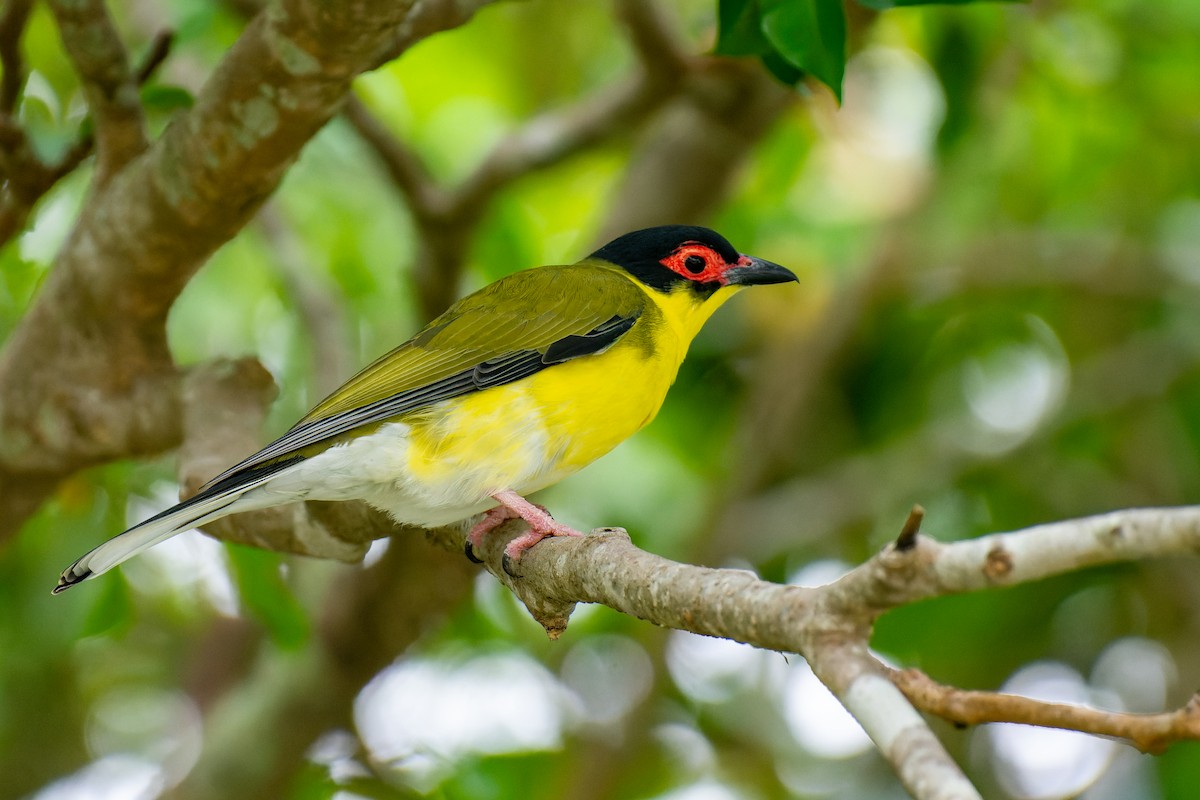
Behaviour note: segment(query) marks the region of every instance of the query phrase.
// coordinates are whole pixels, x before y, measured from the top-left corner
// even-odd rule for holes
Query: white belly
[[[430,409],[430,417],[414,424],[426,427],[423,436],[415,436],[412,425],[400,422],[387,423],[374,432],[329,449],[279,473],[262,486],[248,492],[238,504],[248,508],[302,500],[363,500],[388,513],[398,522],[428,527],[448,524],[478,514],[496,505],[491,495],[507,488],[526,495],[565,477],[556,467],[557,457],[547,453],[546,435],[539,425],[532,404],[521,391],[513,389],[504,402],[495,404],[493,414],[480,415],[477,408],[471,415],[471,447],[440,446],[464,435],[454,407]]]

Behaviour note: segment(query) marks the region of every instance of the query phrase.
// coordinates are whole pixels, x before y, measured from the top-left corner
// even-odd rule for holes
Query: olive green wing
[[[284,436],[211,481],[205,488],[228,483],[242,472],[248,474],[280,460],[302,457],[305,449],[364,426],[376,424],[436,402],[516,381],[554,364],[607,349],[631,329],[649,301],[644,292],[619,271],[583,264],[529,270],[508,276],[459,301],[411,339],[362,370],[310,412]]]

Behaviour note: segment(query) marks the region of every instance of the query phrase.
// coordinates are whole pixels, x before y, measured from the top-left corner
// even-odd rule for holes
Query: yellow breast
[[[533,376],[528,383],[529,394],[536,402],[548,436],[547,455],[554,469],[564,475],[578,470],[606,453],[650,422],[657,413],[676,374],[683,355],[683,348],[670,337],[661,337],[652,350],[635,340],[620,342],[605,353],[565,363]]]
[[[449,400],[402,418],[410,427],[407,457],[409,482],[427,496],[428,504],[469,507],[499,490],[511,489],[523,494],[539,490],[584,467],[648,424],[657,414],[694,335],[725,297],[714,297],[701,304],[684,293],[666,295],[646,289],[651,301],[632,330],[607,351],[557,364],[513,383]],[[733,295],[732,288],[718,294]]]

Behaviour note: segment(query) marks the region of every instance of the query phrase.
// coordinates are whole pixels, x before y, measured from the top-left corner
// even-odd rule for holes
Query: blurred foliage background
[[[772,580],[828,581],[893,538],[914,501],[927,507],[926,531],[946,541],[1129,506],[1194,503],[1200,490],[1200,7],[1194,0],[1039,0],[1029,5],[990,4],[852,11],[842,105],[819,85],[801,92],[746,154],[708,223],[744,250],[795,268],[801,285],[739,296],[701,334],[659,419],[636,439],[539,498],[573,526],[624,525],[643,548],[680,560],[753,569]],[[48,595],[57,571],[95,543],[170,503],[177,493],[171,458],[110,465],[73,477],[0,556],[0,797],[591,798],[902,798],[891,772],[799,660],[654,628],[603,608],[578,608],[565,639],[553,643],[485,573],[466,597],[425,620],[414,642],[350,687],[326,668],[318,643],[345,586],[397,556],[398,544],[377,543],[361,568],[258,552],[187,534],[62,599]],[[252,353],[271,369],[282,390],[263,438],[281,433],[329,388],[418,328],[426,314],[414,291],[417,231],[401,194],[352,125],[338,118],[313,140],[259,220],[221,250],[189,286],[170,316],[171,345],[180,364]],[[1147,712],[1178,706],[1200,682],[1200,586],[1193,561],[1123,565],[899,610],[881,620],[873,646],[888,659],[952,683]],[[566,106],[627,76],[636,59],[608,3],[531,1],[491,5],[463,28],[435,36],[357,84],[365,105],[448,185],[465,178],[501,138],[534,114]],[[525,266],[574,260],[591,250],[649,122],[503,187],[470,231],[458,294]],[[1192,798],[1200,781],[1200,745],[1177,745],[1160,758],[1083,736],[1008,727],[961,731],[937,729],[987,797]],[[163,26],[178,32],[170,58],[142,96],[159,131],[189,98],[245,25],[237,8],[189,0],[111,4],[134,54]],[[48,11],[36,6],[23,45],[31,72],[19,113],[42,153],[62,152],[87,112]],[[85,197],[87,164],[41,201],[26,231],[0,250],[0,333],[18,324]],[[718,35],[714,3],[663,3],[688,52],[710,53]],[[325,695],[351,697],[313,739],[290,735]],[[419,542],[402,555],[420,573],[426,548]]]

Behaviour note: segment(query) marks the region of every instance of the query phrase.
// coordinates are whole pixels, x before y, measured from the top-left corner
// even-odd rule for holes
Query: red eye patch
[[[721,281],[721,277],[728,266],[720,255],[708,246],[693,242],[682,245],[660,263],[688,280],[704,283]]]

